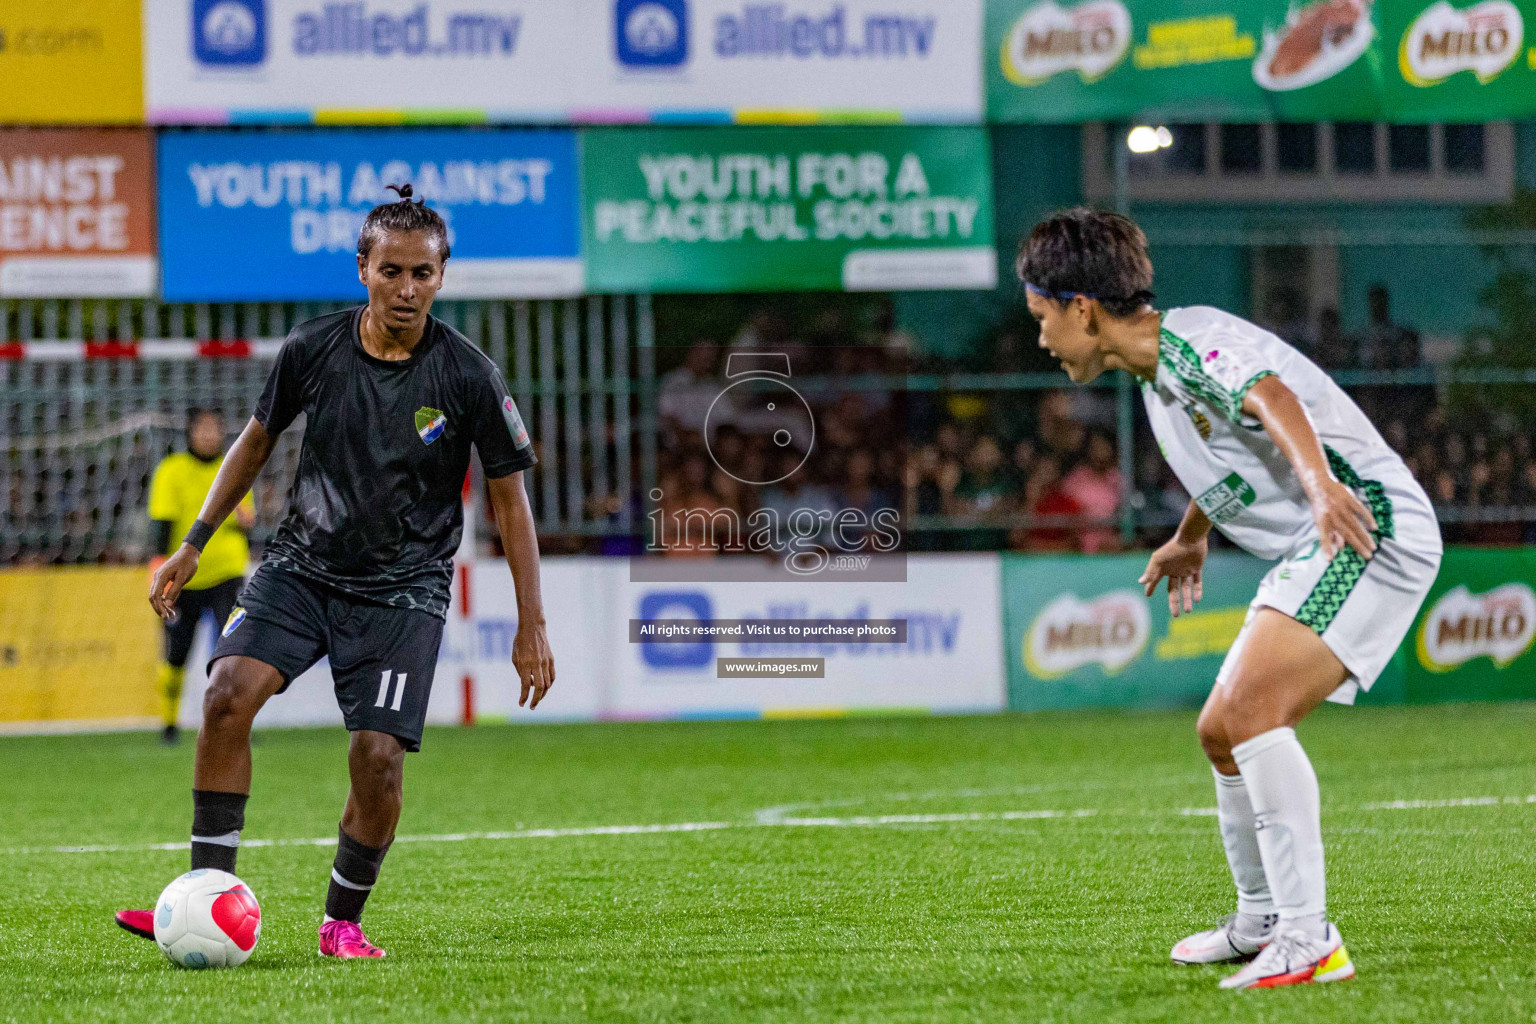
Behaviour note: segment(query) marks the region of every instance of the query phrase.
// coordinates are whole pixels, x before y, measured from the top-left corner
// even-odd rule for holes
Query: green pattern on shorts
[[[1351,547],[1345,546],[1333,558],[1294,617],[1320,635],[1327,630],[1364,573],[1368,561]],[[1325,444],[1324,448],[1332,474],[1352,491],[1363,492],[1366,502],[1377,523],[1377,529],[1371,533],[1376,542],[1395,536],[1392,504],[1380,482],[1372,480],[1363,480],[1338,452]]]

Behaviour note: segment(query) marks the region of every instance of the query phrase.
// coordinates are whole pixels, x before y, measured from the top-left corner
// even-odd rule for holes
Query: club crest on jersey
[[[1212,426],[1208,418],[1192,404],[1184,407],[1190,417],[1203,441],[1209,442],[1212,432]]]
[[[504,400],[502,404],[504,419],[516,447],[523,447],[529,443],[529,435],[512,399],[509,395]]]
[[[447,420],[445,415],[442,411],[428,407],[422,407],[416,411],[414,418],[416,430],[423,442],[429,445],[441,437],[446,427]]]
[[[232,634],[245,620],[247,615],[246,609],[240,606],[235,606],[232,610],[221,632],[221,636],[226,638]]]

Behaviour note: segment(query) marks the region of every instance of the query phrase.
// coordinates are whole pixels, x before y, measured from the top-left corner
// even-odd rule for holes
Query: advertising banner
[[[590,70],[588,112],[577,112],[583,120],[736,121],[746,123],[802,123],[808,121],[884,120],[912,123],[979,122],[982,114],[981,53],[982,0],[641,0],[585,0],[594,32],[584,33],[588,48],[597,41]]]
[[[557,684],[535,713],[517,707],[521,686],[510,656],[518,622],[513,582],[504,560],[485,560],[469,565],[470,615],[464,615],[461,588],[455,587],[428,707],[428,723],[440,725],[460,724],[468,716],[479,722],[511,721],[531,724],[602,718],[613,649],[594,641],[605,637],[609,607],[591,600],[613,576],[609,559],[560,556],[542,561],[540,579],[551,647],[556,656]],[[324,659],[295,679],[287,691],[268,702],[256,719],[257,728],[342,725],[328,660]],[[189,657],[180,717],[184,726],[198,726],[207,679],[204,669],[217,624],[206,618]]]
[[[986,70],[989,120],[1007,122],[1070,122],[1099,119],[1205,120],[1298,120],[1482,121],[1536,114],[1536,52],[1525,26],[1536,20],[1536,0],[1306,0],[1191,0],[1174,6],[1159,0],[995,0],[987,7]]]
[[[646,584],[630,582],[622,565],[611,586],[612,604],[609,715],[623,717],[750,716],[879,709],[960,712],[1001,710],[1005,704],[997,554],[908,556],[906,583],[835,583],[831,582]],[[906,643],[783,642],[707,639],[684,643],[629,643],[630,620],[905,620]],[[725,679],[719,659],[821,659],[820,676]]]
[[[989,289],[996,285],[989,144],[982,128],[930,127],[671,129],[593,130],[583,135],[584,193],[583,226],[591,292],[711,292],[715,291]]]
[[[150,133],[141,129],[55,130],[0,131],[0,297],[139,297],[154,294],[157,276],[153,207],[154,152]]]
[[[793,3],[714,0],[162,0],[146,5],[149,119],[157,123],[330,123],[599,122],[660,120],[690,122],[845,120],[978,121],[981,114],[981,0],[799,0]]]
[[[1531,653],[1536,631],[1536,552],[1529,548],[1507,549],[1447,548],[1437,580],[1404,647],[1408,647],[1406,688],[1408,701],[1417,702],[1536,698],[1536,654]]]
[[[429,721],[443,725],[461,722],[468,702],[474,720],[525,722],[622,718],[766,717],[882,711],[997,711],[1005,708],[998,557],[984,556],[911,556],[908,584],[802,582],[772,585],[631,583],[624,558],[550,557],[541,564],[541,583],[551,646],[556,658],[557,684],[535,714],[517,708],[520,686],[510,655],[518,624],[513,580],[503,561],[478,561],[471,566],[470,615],[465,616],[457,587],[429,704]],[[902,619],[907,622],[905,643],[630,642],[631,619],[766,619],[781,618]],[[323,660],[267,705],[256,720],[259,727],[340,724],[328,663]],[[819,676],[722,678],[721,659],[755,661],[760,658],[820,660]],[[206,678],[202,670],[213,626],[209,619],[190,657],[181,713],[184,724],[197,725]]]
[[[159,720],[155,668],[160,648],[159,622],[144,600],[146,577],[143,567],[70,567],[0,570],[0,732],[124,728],[156,724]]]
[[[144,121],[141,0],[46,0],[42,2],[13,1],[0,5],[0,124],[136,124]]]
[[[1004,554],[1002,565],[1003,606],[1010,709],[1045,710],[1093,707],[1197,707],[1204,701],[1269,563],[1238,552],[1216,552],[1211,555],[1203,577],[1204,598],[1192,613],[1171,618],[1162,590],[1149,599],[1136,581],[1146,566],[1146,554],[1041,557]]]
[[[452,250],[441,295],[445,298],[549,297],[578,294],[582,290],[575,135],[570,131],[308,130],[277,133],[196,132],[161,135],[159,209],[165,259],[163,292],[166,301],[261,301],[363,298],[354,256],[359,228],[371,207],[397,198],[385,186],[407,182],[448,222]]]

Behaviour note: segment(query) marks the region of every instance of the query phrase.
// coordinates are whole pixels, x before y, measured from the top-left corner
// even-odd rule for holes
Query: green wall
[[[1079,126],[994,126],[991,133],[1000,286],[993,292],[909,293],[897,297],[897,316],[933,353],[956,357],[971,351],[977,339],[1022,302],[1010,265],[1019,241],[1036,221],[1053,210],[1081,202]],[[1340,250],[1340,311],[1346,330],[1359,330],[1368,320],[1366,293],[1373,284],[1384,283],[1392,294],[1396,320],[1427,333],[1461,335],[1486,316],[1478,306],[1478,293],[1493,280],[1493,262],[1469,237],[1465,245],[1342,246]],[[1452,238],[1464,231],[1468,207],[1445,205],[1326,205],[1267,206],[1148,204],[1132,211],[1155,240],[1160,232],[1205,229],[1214,231],[1289,230],[1302,226],[1351,232],[1391,226],[1447,232]],[[1155,289],[1162,305],[1212,304],[1242,315],[1252,315],[1250,250],[1242,246],[1157,246],[1154,240]],[[1536,120],[1515,125],[1517,186],[1536,190]]]
[[[1081,202],[1080,167],[1080,129],[1076,126],[1019,126],[998,126],[991,131],[994,192],[994,217],[999,258],[999,286],[995,291],[906,293],[896,296],[898,321],[924,341],[927,351],[951,357],[966,354],[989,326],[1004,318],[1021,298],[1012,270],[1012,258],[1020,240],[1036,222],[1054,210]]]

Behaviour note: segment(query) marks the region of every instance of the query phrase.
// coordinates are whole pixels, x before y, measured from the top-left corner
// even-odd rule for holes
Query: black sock
[[[388,850],[388,845],[378,848],[366,846],[339,830],[339,841],[326,902],[326,915],[335,920],[358,922],[371,889],[377,880],[382,862]]]
[[[244,823],[244,810],[249,795],[193,789],[194,815],[191,846],[191,869],[212,868],[234,873],[240,833]]]

